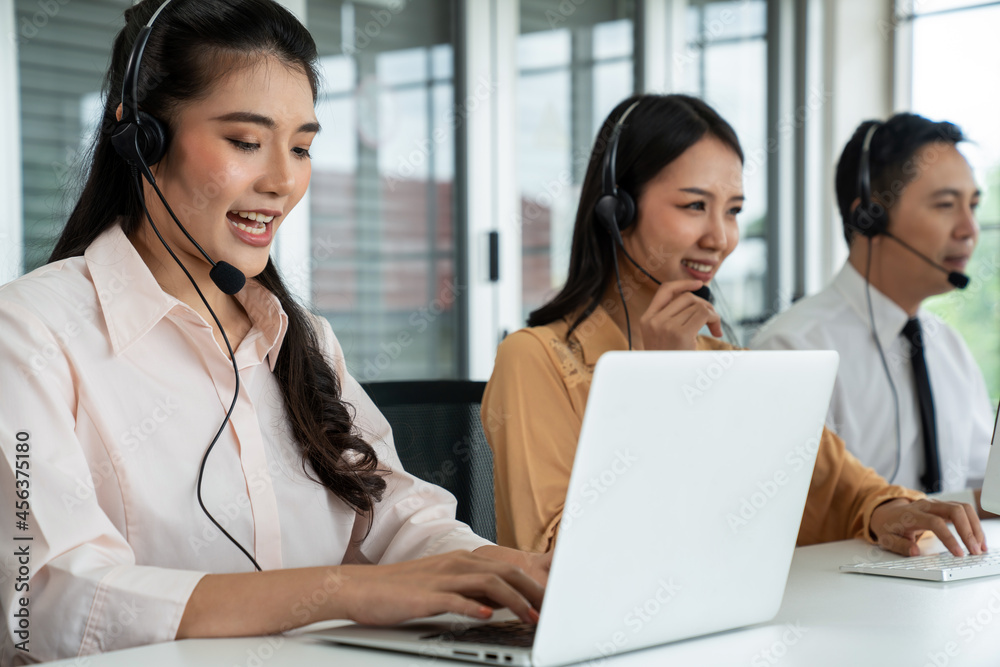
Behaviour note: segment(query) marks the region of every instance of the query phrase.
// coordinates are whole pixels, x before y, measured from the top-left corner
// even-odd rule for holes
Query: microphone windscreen
[[[959,289],[965,289],[968,285],[971,279],[965,274],[953,271],[949,273],[947,279],[950,284]]]
[[[694,295],[712,303],[712,298],[710,289],[707,285],[703,285],[702,287],[692,292]]]
[[[210,278],[222,292],[228,295],[233,295],[239,292],[244,286],[246,282],[246,277],[242,272],[230,264],[220,260],[210,271]]]

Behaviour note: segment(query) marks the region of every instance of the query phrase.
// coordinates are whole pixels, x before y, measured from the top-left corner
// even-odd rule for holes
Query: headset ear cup
[[[113,130],[111,140],[115,151],[124,159],[126,163],[132,166],[138,166],[141,156],[137,149],[136,135],[138,131],[138,127],[132,120],[125,120],[123,121],[118,121]]]
[[[620,245],[622,241],[617,221],[618,211],[620,207],[619,199],[615,195],[605,194],[600,197],[597,202],[594,209],[594,215],[599,223],[611,237],[614,242]]]
[[[141,121],[140,130],[140,146],[143,158],[147,166],[152,166],[161,160],[167,150],[168,138],[166,128],[164,124],[153,116],[140,110],[138,113]]]
[[[618,206],[616,213],[617,226],[619,231],[624,231],[635,221],[636,211],[636,207],[633,199],[626,191],[619,189],[616,198]]]
[[[866,237],[871,238],[887,231],[888,216],[884,208],[877,202],[872,202],[867,205],[859,205],[852,214],[852,226],[862,235]]]

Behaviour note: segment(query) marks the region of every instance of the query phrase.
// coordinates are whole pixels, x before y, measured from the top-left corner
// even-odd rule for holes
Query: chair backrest
[[[479,413],[486,382],[450,380],[367,383],[362,386],[391,425],[397,452],[405,470],[418,477],[447,489],[458,499],[457,518],[466,523],[479,535],[492,541],[496,540],[492,455],[481,424]]]

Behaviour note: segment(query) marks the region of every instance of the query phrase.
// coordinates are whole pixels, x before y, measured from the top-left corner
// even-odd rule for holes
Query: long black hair
[[[309,79],[315,103],[318,89],[317,50],[311,35],[292,14],[271,0],[175,0],[157,20],[144,53],[139,75],[139,102],[141,109],[165,122],[169,128],[180,104],[203,97],[220,75],[240,66],[252,66],[264,57],[275,57],[290,68],[301,70]],[[278,298],[289,322],[274,372],[279,385],[292,434],[318,481],[357,511],[369,514],[386,489],[374,448],[362,439],[353,425],[354,408],[341,400],[341,384],[335,370],[327,362],[308,314],[294,301],[271,259],[256,280]],[[95,141],[84,188],[48,261],[83,255],[88,246],[105,231],[117,223],[130,238],[142,225],[142,206],[132,185],[130,169],[114,150],[111,140],[127,60],[136,36],[164,0],[145,0],[124,12],[126,24],[114,41],[109,70],[105,76],[102,124]]]
[[[561,291],[551,300],[531,313],[528,319],[528,327],[545,325],[583,310],[569,328],[567,336],[595,310],[609,283],[614,279],[614,254],[617,250],[613,239],[594,218],[594,206],[603,193],[602,176],[604,158],[614,127],[624,112],[635,102],[639,102],[627,118],[619,137],[615,169],[618,185],[638,203],[646,186],[665,167],[706,135],[715,137],[734,150],[742,162],[745,157],[733,128],[702,100],[686,95],[668,95],[637,95],[624,100],[612,110],[599,131],[591,154],[582,189],[575,223],[567,281]]]

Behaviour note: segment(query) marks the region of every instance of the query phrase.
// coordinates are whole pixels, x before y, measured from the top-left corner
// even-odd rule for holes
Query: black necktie
[[[920,324],[916,317],[908,320],[902,331],[902,335],[910,345],[910,353],[920,410],[926,466],[924,474],[921,478],[925,491],[930,493],[941,491],[941,477],[936,432],[936,424],[933,400],[926,363]]]

